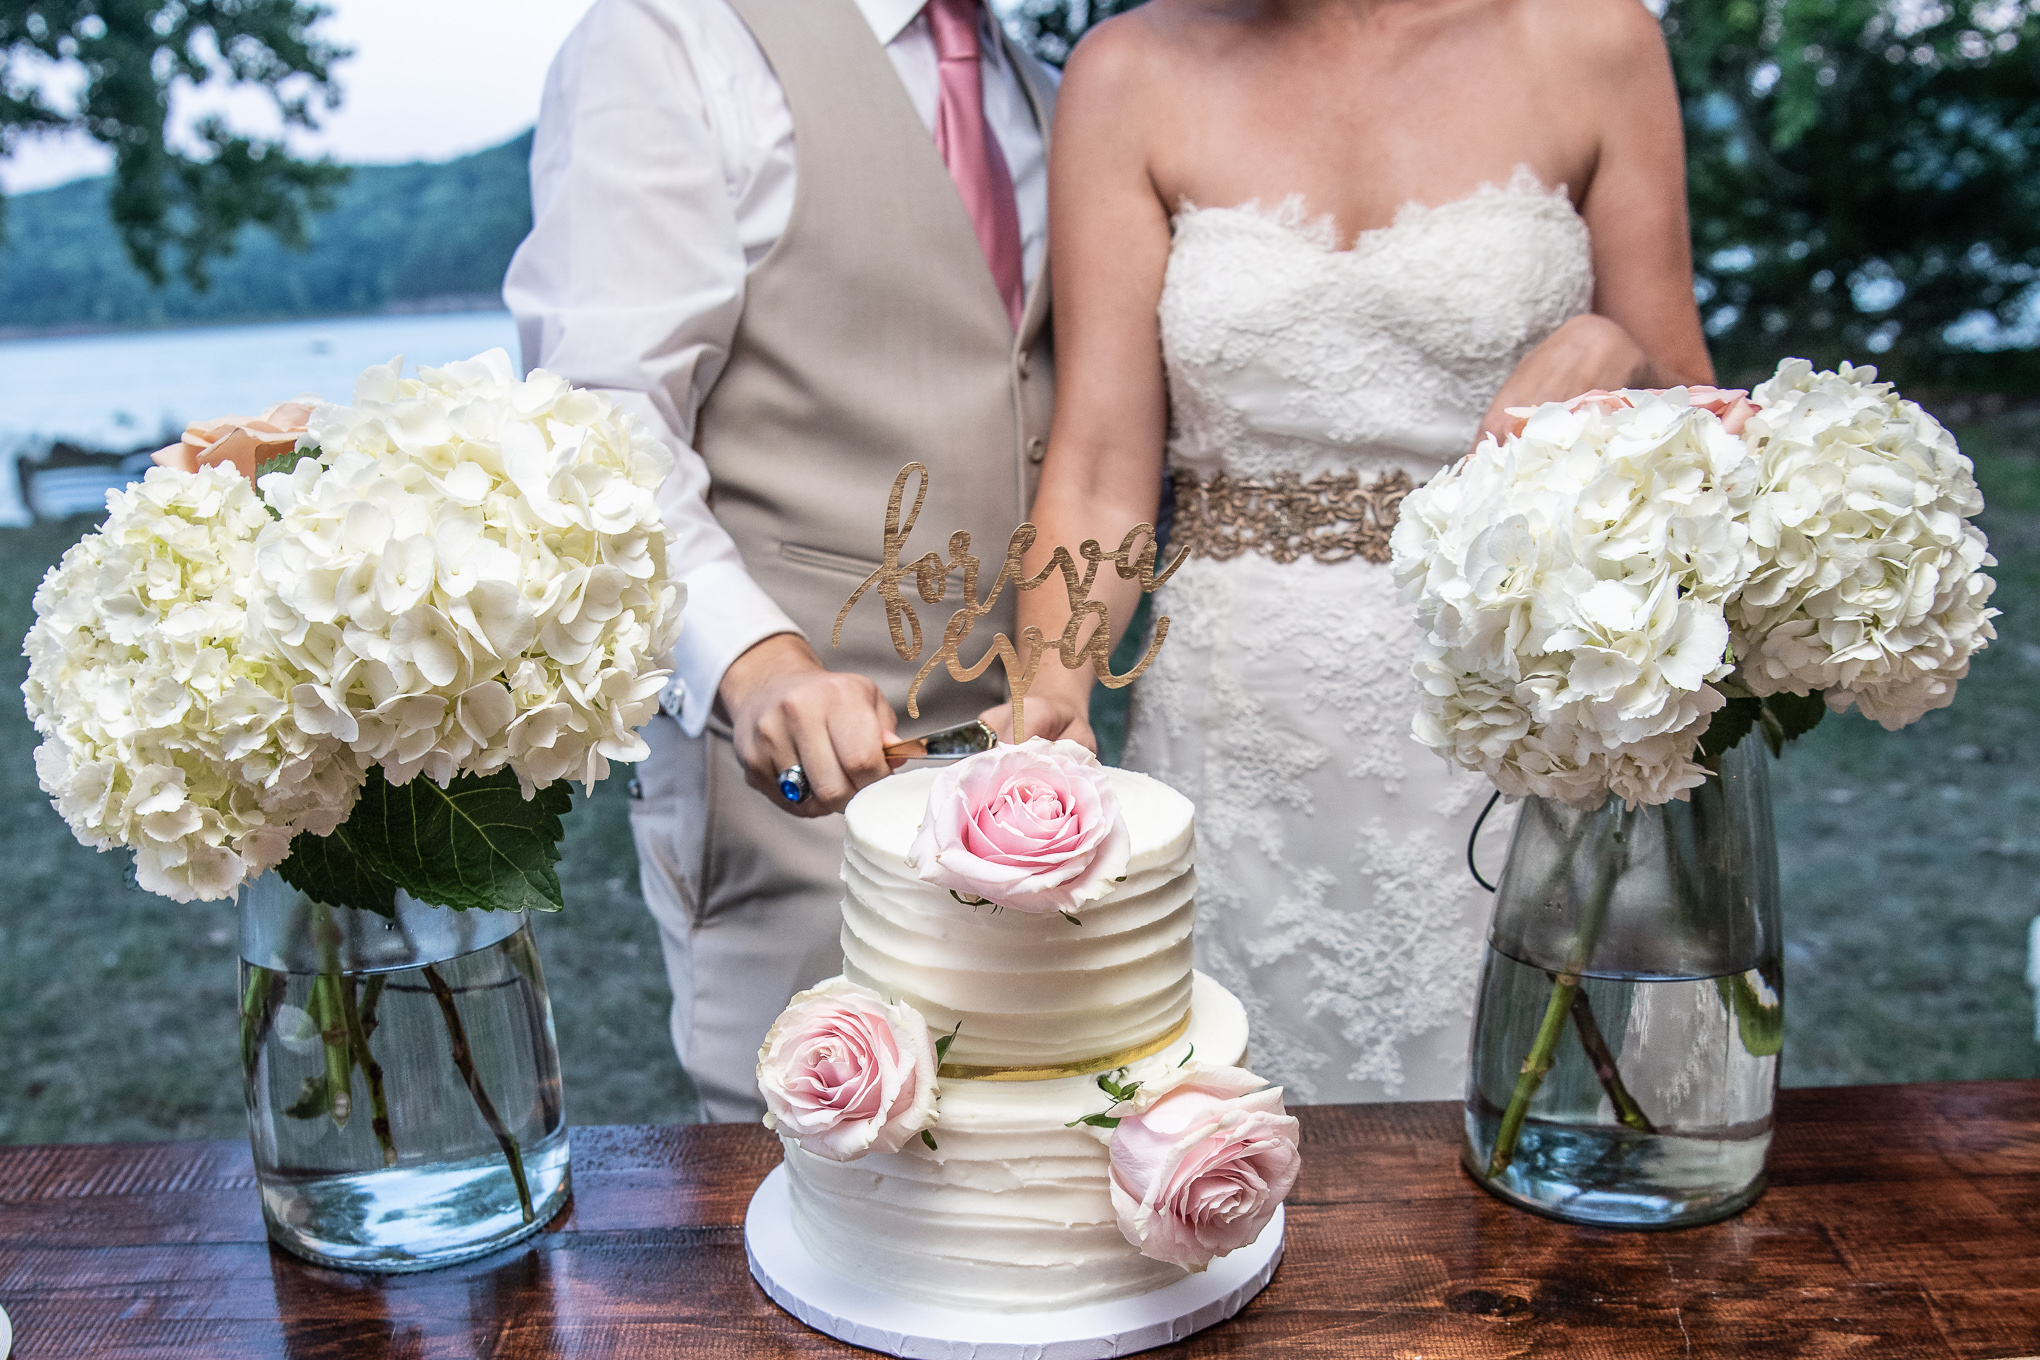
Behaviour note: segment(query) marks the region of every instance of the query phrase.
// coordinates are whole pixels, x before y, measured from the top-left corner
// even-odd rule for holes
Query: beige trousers
[[[712,733],[688,739],[673,718],[662,714],[643,730],[651,752],[635,769],[642,796],[631,805],[644,901],[658,924],[672,996],[671,1031],[676,1052],[699,1092],[705,1116],[711,1123],[758,1120],[765,1110],[754,1081],[758,1050],[768,1029],[793,993],[840,972],[842,816],[806,820],[789,816],[747,785],[729,737]]]

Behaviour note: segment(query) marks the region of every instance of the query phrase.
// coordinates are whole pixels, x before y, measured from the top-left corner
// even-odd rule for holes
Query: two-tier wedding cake
[[[759,1072],[772,1126],[782,1137],[792,1224],[808,1254],[835,1274],[903,1299],[981,1314],[1029,1314],[1123,1300],[1165,1289],[1263,1237],[1297,1171],[1296,1128],[1275,1091],[1242,1069],[1248,1032],[1240,1003],[1192,966],[1195,875],[1191,803],[1170,788],[1138,774],[1100,766],[1081,746],[1037,740],[883,780],[857,795],[847,811],[842,976],[796,998],[765,1041]]]

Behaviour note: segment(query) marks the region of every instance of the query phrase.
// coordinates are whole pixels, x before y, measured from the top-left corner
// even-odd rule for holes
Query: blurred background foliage
[[[202,291],[180,276],[158,288],[125,258],[121,241],[106,217],[106,181],[84,180],[17,198],[0,255],[0,329],[115,328],[363,313],[428,306],[494,308],[508,259],[531,225],[527,170],[531,139],[528,133],[494,148],[448,162],[356,167],[335,194],[335,209],[308,219],[300,254],[271,234],[245,229],[233,254],[210,264],[212,286]]]
[[[344,167],[293,157],[282,138],[251,134],[210,113],[183,130],[171,129],[173,95],[182,87],[237,87],[265,92],[282,129],[316,127],[315,106],[336,107],[340,96],[330,66],[348,54],[312,32],[328,10],[297,0],[0,0],[0,155],[8,154],[24,135],[84,132],[113,151],[115,168],[103,188],[106,207],[132,265],[154,283],[166,279],[173,263],[189,285],[204,287],[208,262],[231,251],[245,224],[258,224],[289,245],[303,245],[309,216],[332,207]]]

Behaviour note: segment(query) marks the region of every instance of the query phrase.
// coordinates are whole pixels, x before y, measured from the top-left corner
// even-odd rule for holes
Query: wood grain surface
[[[1796,1090],[1783,1094],[1767,1195],[1727,1224],[1655,1234],[1577,1228],[1518,1212],[1480,1192],[1456,1167],[1459,1109],[1451,1103],[1301,1108],[1307,1163],[1290,1201],[1289,1253],[1270,1287],[1237,1319],[1152,1356],[1378,1357],[1411,1360],[1563,1355],[1573,1360],[1655,1360],[1659,1357],[1956,1357],[1997,1360],[2040,1353],[2040,1081]],[[863,1354],[804,1329],[765,1298],[747,1274],[739,1224],[750,1193],[777,1158],[777,1144],[760,1127],[577,1128],[573,1134],[575,1203],[536,1238],[492,1259],[419,1276],[359,1277],[310,1267],[266,1244],[246,1145],[224,1142],[0,1148],[0,1303],[14,1318],[19,1360],[622,1357],[783,1357]]]

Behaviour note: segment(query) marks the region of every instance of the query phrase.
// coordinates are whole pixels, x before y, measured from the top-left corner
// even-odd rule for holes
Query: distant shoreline
[[[344,312],[253,314],[232,317],[165,321],[156,324],[108,325],[89,323],[69,323],[52,326],[0,326],[0,343],[38,340],[218,329],[246,326],[345,320],[370,317],[452,314],[506,311],[499,293],[457,294],[392,302],[376,309]]]

